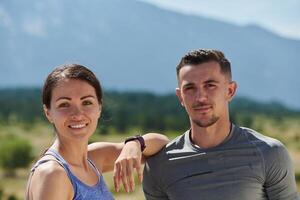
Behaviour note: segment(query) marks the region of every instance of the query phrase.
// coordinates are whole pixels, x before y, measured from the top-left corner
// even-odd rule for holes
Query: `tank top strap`
[[[56,158],[56,160],[54,161],[56,161],[63,167],[67,174],[72,184],[74,190],[74,194],[76,194],[77,190],[76,180],[75,182],[74,177],[74,176],[71,171],[68,164],[64,159],[56,150],[49,148],[44,155],[50,155]],[[50,158],[49,160],[51,160]]]
[[[99,178],[100,181],[101,176],[102,176],[98,169],[91,159],[88,158],[88,161],[94,169],[96,173]]]
[[[38,160],[31,169],[30,171],[33,173],[36,169],[38,166],[51,160],[57,161],[53,159],[45,159],[43,160]]]

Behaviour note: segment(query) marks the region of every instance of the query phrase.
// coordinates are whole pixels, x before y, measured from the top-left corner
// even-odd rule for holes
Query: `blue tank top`
[[[89,158],[88,161],[90,164],[94,169],[98,177],[98,181],[94,186],[90,186],[84,183],[77,178],[71,171],[68,164],[58,152],[52,149],[48,149],[48,151],[43,155],[51,155],[55,157],[57,161],[65,170],[73,186],[74,191],[74,195],[73,200],[114,200],[113,196],[112,195],[105,184],[103,176],[100,173],[94,164]],[[35,164],[31,170],[31,172],[35,172],[34,171],[39,165],[48,161],[52,160],[53,159],[48,159],[46,160],[40,160]]]

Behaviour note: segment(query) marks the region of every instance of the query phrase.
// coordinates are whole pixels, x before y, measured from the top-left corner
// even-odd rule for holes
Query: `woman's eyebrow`
[[[97,98],[93,95],[87,95],[80,98],[82,100],[86,98]]]

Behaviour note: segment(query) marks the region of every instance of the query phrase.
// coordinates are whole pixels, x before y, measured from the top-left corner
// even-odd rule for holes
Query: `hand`
[[[134,168],[136,169],[140,182],[142,182],[143,176],[142,172],[141,163],[142,154],[140,145],[139,141],[135,140],[133,141],[127,142],[124,146],[119,156],[115,162],[114,167],[114,173],[113,175],[115,191],[116,189],[117,193],[120,189],[120,185],[121,181],[122,181],[124,188],[127,193],[130,191],[134,191],[135,187],[134,178],[133,174]]]

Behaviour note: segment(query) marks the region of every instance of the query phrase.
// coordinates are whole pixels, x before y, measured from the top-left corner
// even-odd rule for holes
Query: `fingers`
[[[127,193],[129,192],[133,192],[135,189],[134,173],[134,168],[136,168],[140,182],[142,179],[142,174],[141,163],[135,158],[125,158],[127,159],[117,160],[115,163],[114,169],[113,178],[114,183],[115,191],[119,192],[120,190],[120,183],[122,182],[124,188]]]
[[[143,177],[143,170],[141,166],[141,161],[136,159],[134,160],[135,162],[135,166],[138,176],[140,183],[142,183]]]
[[[121,161],[121,178],[123,185],[124,188],[127,193],[129,192],[129,188],[127,178],[127,165],[126,167],[127,163],[127,160],[125,159]]]
[[[138,176],[140,182],[142,182],[143,177],[141,163],[142,153],[140,150],[140,145],[136,142],[128,142],[123,148],[118,158],[115,163],[113,177],[115,189],[118,192],[120,189],[120,185],[123,184],[124,188],[127,193],[130,192],[134,191],[135,187],[134,174],[134,169],[136,169]]]
[[[119,192],[120,188],[120,183],[122,174],[121,173],[121,166],[119,162],[117,160],[114,166],[113,178],[115,191],[118,192]]]
[[[129,183],[129,188],[131,192],[133,192],[135,187],[133,172],[133,167],[134,161],[131,159],[127,159],[127,164],[126,162],[127,166],[127,172],[126,176],[128,181],[127,183]]]

